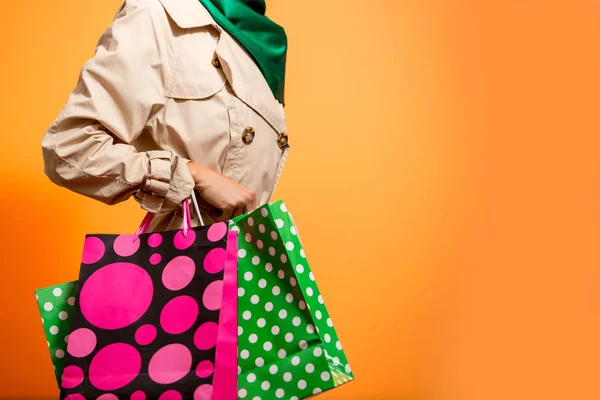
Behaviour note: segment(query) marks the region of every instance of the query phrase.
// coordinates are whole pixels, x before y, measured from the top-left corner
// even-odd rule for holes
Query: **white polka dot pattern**
[[[37,300],[43,326],[57,382],[60,384],[62,374],[64,367],[64,358],[67,346],[71,323],[71,312],[75,303],[76,281],[66,283],[35,290],[36,300]]]
[[[286,398],[302,399],[332,388],[353,379],[350,368],[308,262],[300,240],[300,235],[284,203],[280,201],[262,207],[231,222],[240,232],[239,252],[245,256],[238,259],[238,284],[243,295],[238,298],[239,326],[239,380],[240,398],[271,400]]]

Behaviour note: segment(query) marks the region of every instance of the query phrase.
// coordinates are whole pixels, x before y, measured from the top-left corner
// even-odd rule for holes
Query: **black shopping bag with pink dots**
[[[235,279],[237,256],[237,236],[224,222],[211,225],[153,233],[119,234],[90,234],[86,235],[67,349],[61,383],[60,399],[75,400],[95,399],[102,400],[126,399],[131,400],[210,400],[216,397],[213,391],[217,373],[224,372],[215,367],[219,350],[217,343],[220,338],[227,337],[222,328],[227,291],[235,303],[236,287]],[[229,317],[236,315],[237,309],[228,309]],[[238,336],[235,331],[229,338],[231,343]],[[235,319],[228,324],[235,330],[237,325]],[[232,368],[234,386],[237,372]],[[235,366],[235,360],[229,360],[229,365]]]

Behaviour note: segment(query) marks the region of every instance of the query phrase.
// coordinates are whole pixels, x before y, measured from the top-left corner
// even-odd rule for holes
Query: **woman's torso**
[[[268,202],[277,183],[289,151],[286,132],[286,120],[283,107],[273,95],[258,67],[249,54],[229,33],[219,26],[198,0],[160,0],[169,19],[171,34],[159,45],[168,46],[168,61],[171,75],[165,87],[166,104],[149,120],[142,135],[131,144],[141,151],[159,149],[170,150],[181,156],[201,163],[255,191],[258,205]],[[180,228],[182,223],[181,210],[157,213],[148,231],[160,231]],[[201,207],[202,216],[205,224],[214,222],[206,210]],[[198,224],[198,217],[193,212],[193,224]]]

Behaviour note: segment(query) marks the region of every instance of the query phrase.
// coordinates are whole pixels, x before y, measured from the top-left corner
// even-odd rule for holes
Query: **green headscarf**
[[[284,93],[287,41],[287,37],[283,28],[271,20],[265,15],[266,5],[264,0],[199,0],[210,13],[217,23],[240,42],[253,57],[277,100],[284,105]]]

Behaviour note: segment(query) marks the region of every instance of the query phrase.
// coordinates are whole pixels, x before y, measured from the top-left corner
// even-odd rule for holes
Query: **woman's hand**
[[[212,215],[216,221],[226,221],[232,218],[253,210],[256,208],[256,194],[250,189],[197,162],[190,161],[186,164],[192,175],[200,195],[204,200],[217,209],[221,211],[221,215]]]

